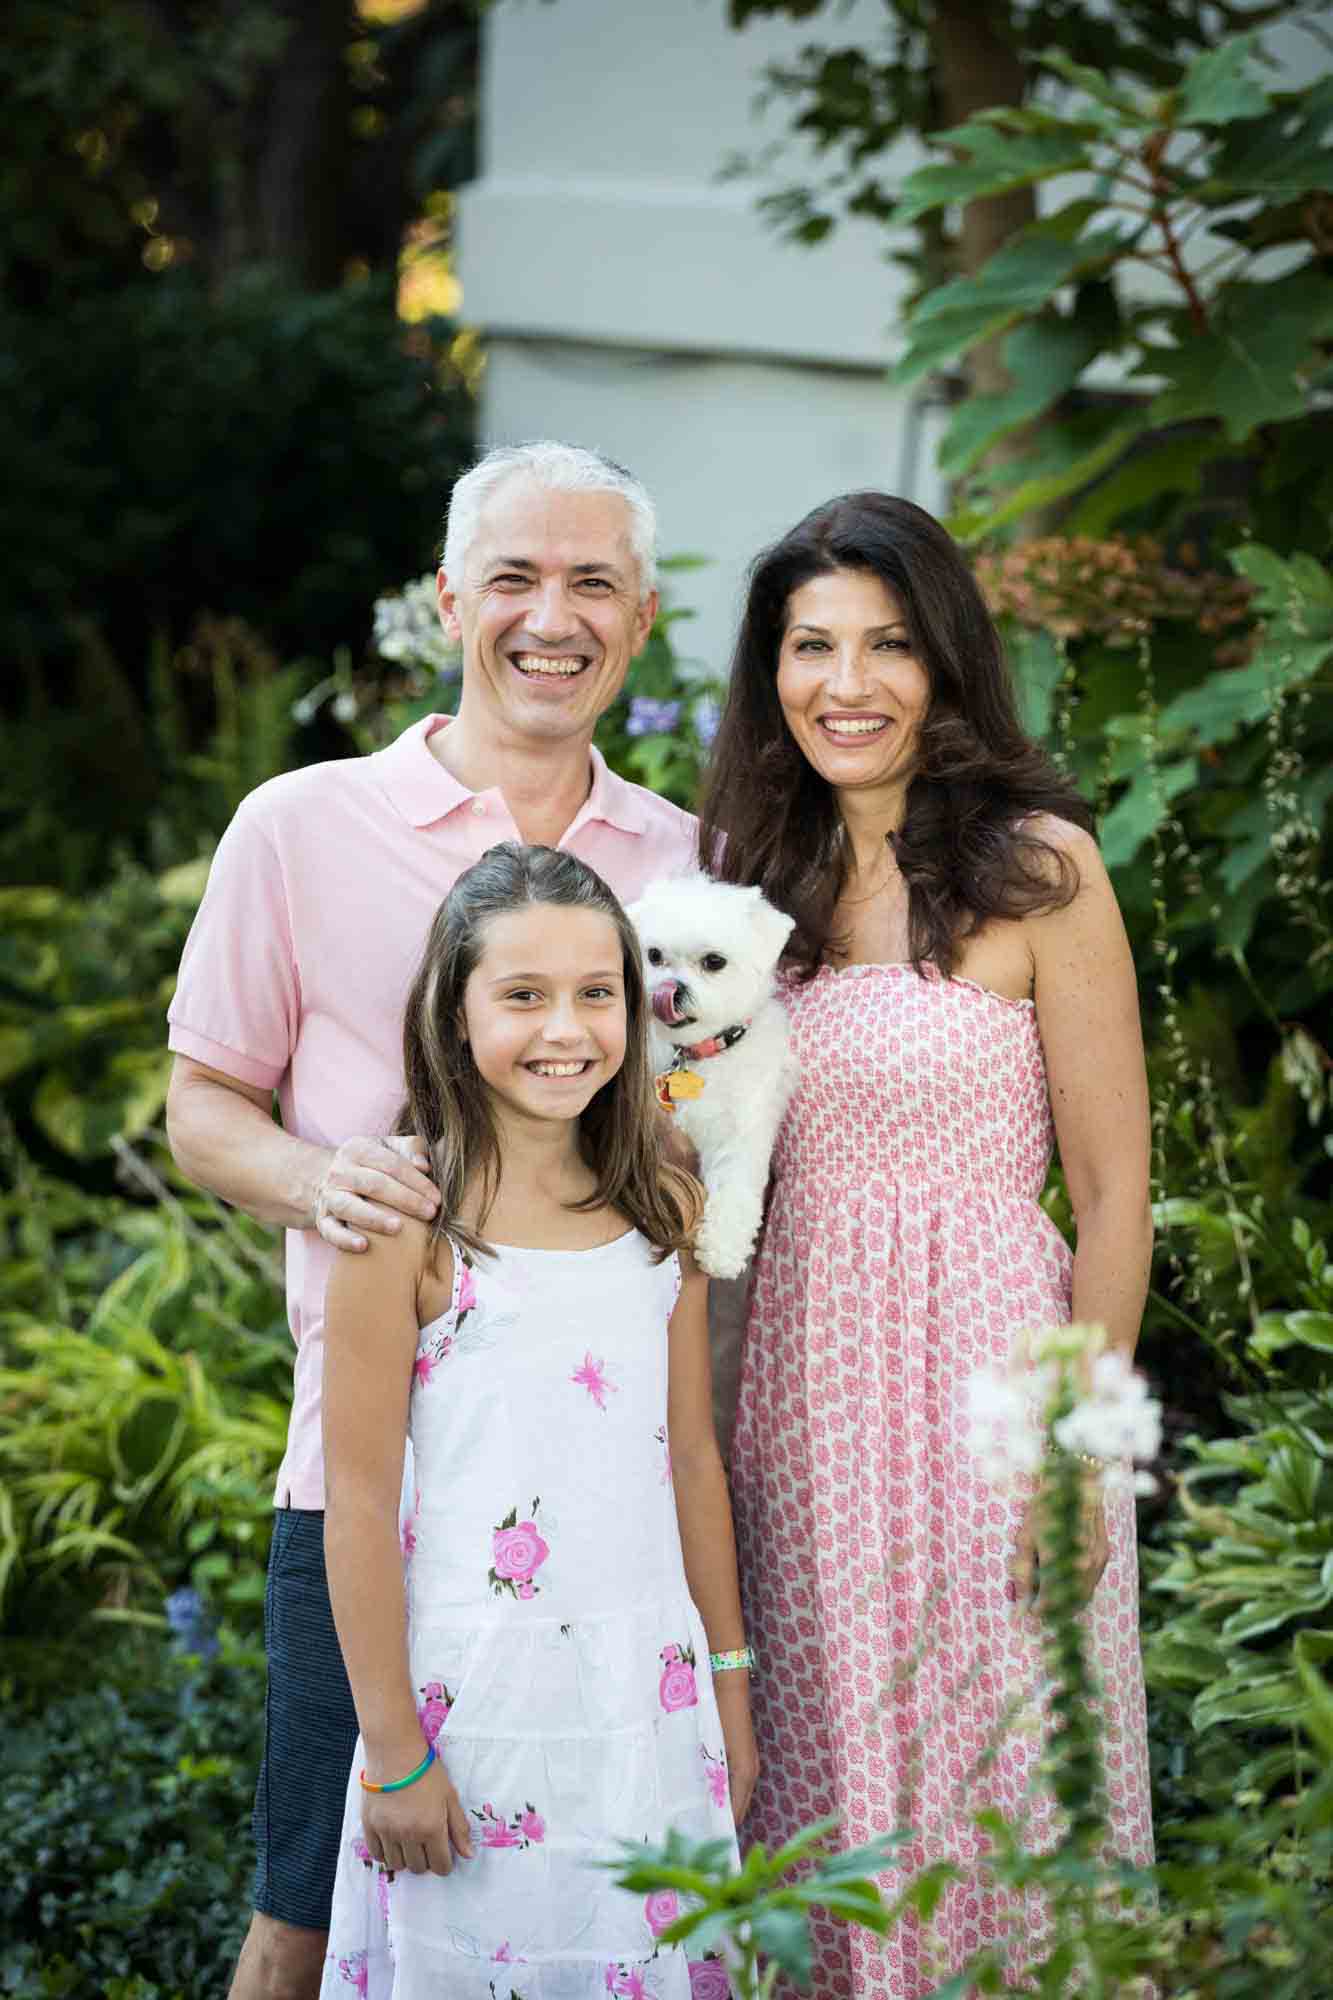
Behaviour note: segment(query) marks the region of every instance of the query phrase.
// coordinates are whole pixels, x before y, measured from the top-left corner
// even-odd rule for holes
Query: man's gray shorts
[[[286,1924],[327,1931],[350,1771],[358,1730],[353,1702],[331,1612],[325,1566],[322,1510],[277,1509],[265,1588],[265,1633],[268,1667],[264,1750],[256,1793],[253,1823],[257,1854],[253,1908]]]

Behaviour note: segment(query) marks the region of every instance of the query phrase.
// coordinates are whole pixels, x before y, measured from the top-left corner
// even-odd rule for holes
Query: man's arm
[[[364,1251],[367,1233],[394,1234],[401,1228],[401,1215],[431,1218],[439,1197],[426,1172],[430,1161],[418,1139],[351,1138],[332,1150],[289,1135],[272,1118],[272,1092],[179,1054],[175,1057],[166,1109],[168,1139],[177,1165],[190,1180],[264,1222],[297,1229],[315,1228],[334,1248]]]

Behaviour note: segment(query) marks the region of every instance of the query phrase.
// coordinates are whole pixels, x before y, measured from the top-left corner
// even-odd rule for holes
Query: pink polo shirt
[[[186,944],[169,1018],[169,1048],[248,1083],[277,1091],[284,1129],[321,1146],[389,1131],[402,1098],[401,1032],[406,997],[435,910],[458,876],[496,842],[520,837],[499,788],[471,794],[432,757],[426,740],[450,719],[432,714],[371,756],[314,766],[276,777],[246,797],[216,850],[205,895]],[[627,902],[655,879],[685,871],[695,862],[695,821],[671,803],[614,775],[594,748],[590,794],[559,843],[596,869]],[[286,1282],[289,1322],[297,1350],[287,1449],[278,1474],[275,1504],[314,1509],[324,1505],[320,1408],[325,1287],[337,1253],[313,1230],[287,1231]]]

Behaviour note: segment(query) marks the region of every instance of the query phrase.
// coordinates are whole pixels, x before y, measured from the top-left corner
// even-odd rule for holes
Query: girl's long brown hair
[[[626,1056],[617,1074],[592,1098],[579,1120],[579,1147],[598,1184],[575,1209],[611,1208],[625,1215],[664,1256],[688,1241],[698,1220],[702,1192],[691,1176],[662,1160],[648,1054],[647,1003],[637,936],[614,893],[596,873],[567,851],[508,842],[496,845],[460,877],[436,914],[408,1000],[404,1025],[406,1097],[394,1131],[421,1134],[429,1149],[441,1202],[431,1231],[431,1254],[446,1233],[482,1254],[494,1254],[483,1233],[500,1182],[501,1155],[487,1086],[476,1067],[462,1029],[466,982],[481,958],[487,926],[496,918],[531,905],[596,910],[613,922],[620,941],[626,1005]],[[469,1188],[479,1182],[480,1200],[475,1229],[460,1220]]]
[[[907,887],[910,962],[952,973],[964,940],[992,917],[1015,918],[1066,905],[1078,891],[1073,861],[1026,825],[1031,815],[1049,813],[1090,830],[1092,810],[1022,729],[998,634],[967,563],[938,521],[908,501],[869,490],[840,497],[816,509],[755,561],[700,814],[700,855],[708,870],[728,881],[759,885],[773,904],[796,918],[787,961],[806,978],[838,950],[833,914],[848,877],[849,850],[835,793],[806,760],[785,724],[775,685],[790,595],[816,575],[843,569],[876,575],[900,601],[916,656],[929,675],[930,695],[903,824],[889,842]]]

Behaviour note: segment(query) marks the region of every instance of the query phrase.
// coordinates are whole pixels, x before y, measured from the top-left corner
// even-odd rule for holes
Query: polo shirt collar
[[[393,742],[375,754],[376,773],[391,803],[410,825],[420,828],[444,819],[477,796],[468,790],[432,755],[427,741],[436,729],[447,726],[452,718],[432,713],[406,728]],[[648,830],[647,817],[635,787],[610,770],[599,749],[591,747],[592,781],[588,795],[567,832],[589,821],[602,821],[628,833],[642,835]]]
[[[376,774],[392,805],[411,826],[422,827],[445,818],[474,797],[430,752],[427,741],[437,728],[447,725],[451,718],[431,713],[408,727],[394,741],[375,754]]]

